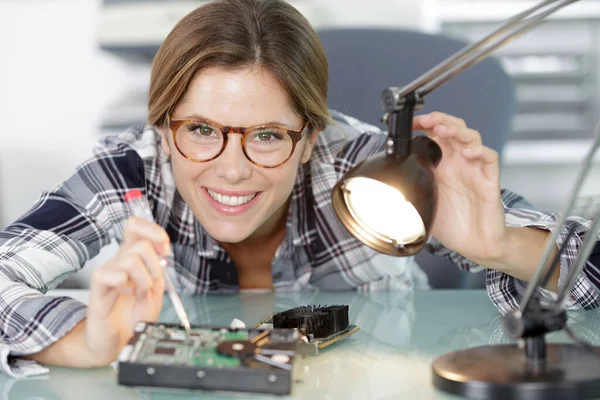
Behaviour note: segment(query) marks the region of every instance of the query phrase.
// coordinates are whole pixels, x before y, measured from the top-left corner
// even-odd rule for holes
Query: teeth
[[[252,200],[256,195],[256,193],[250,195],[244,196],[232,196],[222,195],[213,191],[207,189],[210,196],[218,202],[224,205],[231,206],[237,206],[242,205]]]

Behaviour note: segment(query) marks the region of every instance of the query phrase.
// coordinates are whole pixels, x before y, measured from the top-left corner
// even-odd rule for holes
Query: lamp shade
[[[441,157],[441,151],[435,142],[423,135],[412,139],[411,152],[405,157],[382,154],[362,161],[345,174],[335,186],[332,195],[333,207],[339,219],[350,233],[368,246],[380,252],[395,256],[410,256],[420,251],[428,241],[437,206],[437,189],[433,171]]]

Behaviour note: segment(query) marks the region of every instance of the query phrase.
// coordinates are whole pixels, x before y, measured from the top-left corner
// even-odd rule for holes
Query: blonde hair
[[[209,67],[241,68],[248,66],[259,66],[269,71],[288,94],[295,112],[309,122],[311,129],[323,130],[331,118],[327,106],[328,76],[328,63],[320,40],[308,21],[293,6],[282,0],[215,0],[196,9],[182,19],[164,40],[155,57],[152,66],[148,110],[148,123],[157,126],[162,126],[166,121],[167,116],[183,98],[191,81],[198,72]]]

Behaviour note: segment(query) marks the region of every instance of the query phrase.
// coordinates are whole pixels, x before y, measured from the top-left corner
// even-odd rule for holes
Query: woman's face
[[[199,163],[188,160],[179,153],[173,142],[173,134],[164,130],[163,135],[163,147],[171,156],[173,173],[177,189],[203,227],[217,241],[227,243],[237,243],[249,238],[258,238],[272,233],[279,228],[287,209],[287,202],[294,185],[299,165],[308,161],[316,135],[304,136],[297,144],[294,152],[287,162],[277,168],[262,168],[249,161],[243,153],[241,134],[229,134],[225,149],[217,158],[207,162]],[[198,73],[192,81],[184,98],[171,114],[171,119],[203,118],[226,126],[237,127],[247,127],[264,124],[274,124],[296,131],[301,129],[305,121],[293,111],[287,94],[269,72],[258,67],[249,67],[241,69],[208,68]]]

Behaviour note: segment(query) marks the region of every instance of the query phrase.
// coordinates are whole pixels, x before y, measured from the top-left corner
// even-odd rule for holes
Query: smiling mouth
[[[249,202],[257,196],[258,192],[249,195],[243,196],[235,196],[223,195],[206,188],[207,193],[216,201],[221,204],[232,207],[240,206]]]

